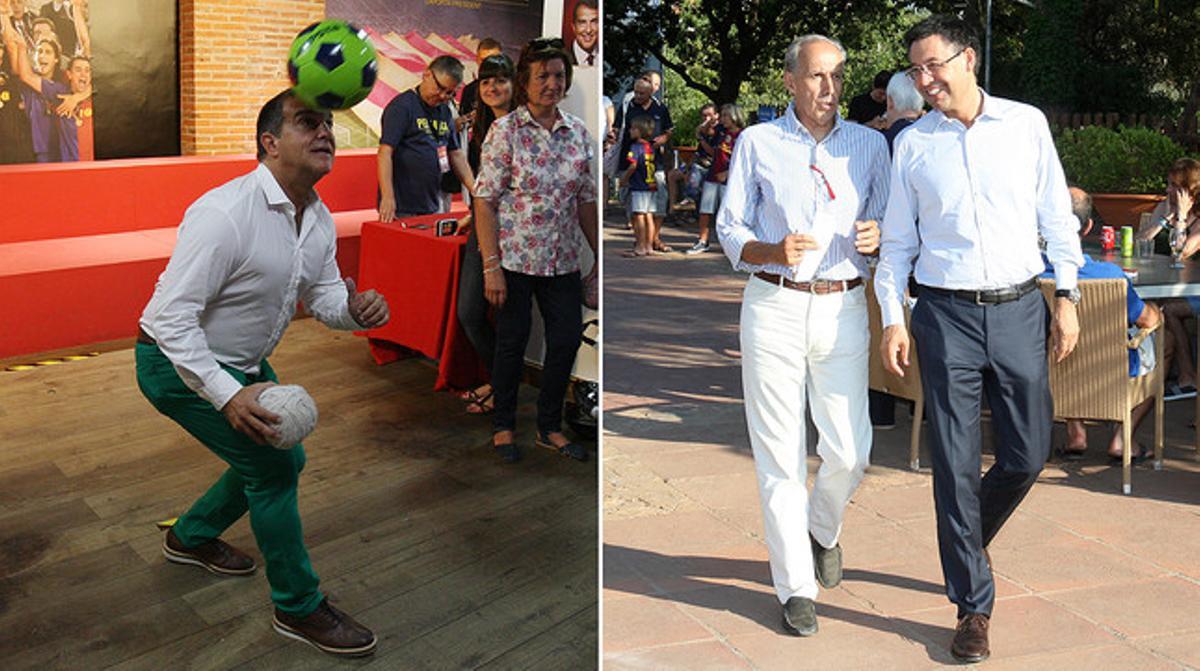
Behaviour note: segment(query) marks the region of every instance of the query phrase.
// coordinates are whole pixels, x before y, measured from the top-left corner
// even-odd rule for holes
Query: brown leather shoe
[[[986,660],[990,654],[988,642],[988,636],[989,616],[979,613],[971,613],[960,618],[950,652],[957,660],[972,663]]]
[[[276,608],[274,612],[273,628],[283,636],[307,643],[325,652],[339,656],[354,657],[370,655],[375,651],[377,640],[373,633],[346,614],[335,608],[325,598],[314,612],[303,619],[283,612]]]
[[[218,575],[239,576],[248,576],[255,572],[256,564],[253,558],[219,539],[211,540],[192,548],[185,548],[171,529],[168,529],[164,537],[162,548],[165,558],[170,562],[200,566]]]

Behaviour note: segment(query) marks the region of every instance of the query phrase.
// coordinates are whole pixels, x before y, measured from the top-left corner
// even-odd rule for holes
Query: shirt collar
[[[537,123],[533,118],[526,105],[521,105],[515,112],[515,119],[519,125],[537,125]],[[552,133],[557,131],[561,128],[565,128],[570,127],[560,108],[555,107],[555,122],[551,130]]]
[[[799,134],[816,144],[817,142],[813,137],[810,131],[800,122],[795,113],[794,102],[788,104],[788,106],[783,116],[784,129],[790,133]],[[834,123],[830,131],[821,141],[826,141],[833,137],[842,127],[844,124],[839,112],[835,112]]]
[[[980,87],[979,89],[982,99],[981,113],[974,121],[985,120],[1003,120],[1006,109],[1000,100],[990,95]],[[938,127],[948,123],[957,122],[957,119],[952,119],[939,110],[933,112],[939,116],[937,124]]]
[[[265,164],[260,162],[255,171],[258,183],[265,195],[269,206],[274,207],[290,207],[294,209],[294,206],[272,172]],[[318,199],[315,189],[310,195],[306,206],[310,205]]]

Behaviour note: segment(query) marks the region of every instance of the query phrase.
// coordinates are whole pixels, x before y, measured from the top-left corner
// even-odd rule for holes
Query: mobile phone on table
[[[435,226],[437,237],[449,236],[453,236],[457,229],[457,219],[453,218],[438,219]]]

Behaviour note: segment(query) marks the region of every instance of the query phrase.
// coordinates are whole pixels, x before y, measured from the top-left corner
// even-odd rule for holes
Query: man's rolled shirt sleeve
[[[746,243],[758,240],[752,226],[757,209],[759,196],[754,179],[754,157],[753,142],[744,136],[735,144],[721,206],[716,218],[716,230],[723,249],[735,270],[754,273],[763,267],[742,261],[742,252]]]

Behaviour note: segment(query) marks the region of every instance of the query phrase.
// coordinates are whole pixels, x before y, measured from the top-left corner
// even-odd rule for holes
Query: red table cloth
[[[481,361],[461,328],[456,313],[460,271],[466,236],[437,237],[434,230],[435,221],[453,216],[449,214],[431,214],[386,223],[368,222],[362,225],[358,290],[376,289],[386,297],[390,310],[390,322],[383,327],[359,333],[368,336],[372,355],[378,364],[389,363],[416,351],[438,362],[438,375],[434,390],[472,388],[484,382],[485,374]]]

